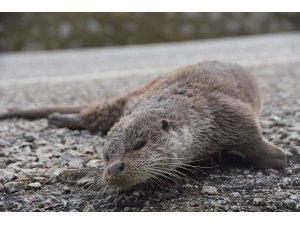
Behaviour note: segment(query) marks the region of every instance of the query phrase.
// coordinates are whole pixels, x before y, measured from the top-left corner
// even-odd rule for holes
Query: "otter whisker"
[[[149,175],[148,179],[145,180],[145,183],[149,182],[149,183],[153,184],[153,183],[161,188],[163,187],[159,184],[161,184],[161,181],[156,179],[158,178],[157,177],[150,174],[149,173],[150,177]]]
[[[104,183],[100,180],[98,180],[96,181],[91,184],[90,185],[87,189],[87,191],[92,191],[90,190],[95,191],[99,191],[104,185]]]
[[[223,165],[224,164],[221,164],[213,166],[198,166],[182,163],[177,163],[179,164],[175,163],[167,163],[168,165],[172,165],[180,167],[180,168],[184,169],[184,167],[190,167],[196,169],[208,169],[217,168]],[[179,166],[184,166],[182,167]]]
[[[148,172],[153,174],[155,176],[160,176],[173,182],[177,184],[178,186],[178,182],[170,177],[169,177],[165,174],[161,172],[154,171],[148,170]],[[167,183],[165,181],[162,182]]]
[[[187,175],[177,170],[175,169],[177,168],[169,168],[168,170],[164,171],[164,172],[169,174],[175,176],[180,179],[184,179],[183,178],[191,180],[196,183],[199,183]],[[168,173],[168,171],[171,172],[173,173]]]
[[[101,189],[104,185],[102,180],[98,180],[96,181],[92,184],[89,186],[87,190],[98,190],[99,187]]]
[[[180,179],[183,178],[178,175],[171,172],[174,172],[174,170],[170,168],[171,169],[166,170],[162,170],[157,168],[153,168],[151,169],[156,171],[161,173],[159,174],[165,174],[171,176],[169,177],[173,177],[177,179]],[[165,167],[164,169],[166,169]],[[174,181],[173,179],[172,181]]]
[[[193,167],[190,168],[189,165],[185,165],[175,164],[166,164],[169,165],[176,167],[177,169],[181,169],[187,171],[185,172],[190,172],[194,174],[195,172],[193,171],[198,169]]]
[[[196,154],[191,156],[185,157],[160,157],[154,160],[150,160],[153,162],[159,161],[162,160],[162,161],[165,160],[185,160],[183,161],[189,160],[187,161],[189,163],[200,162],[208,159],[212,157],[207,157],[198,159],[194,159],[200,156],[198,155],[200,154]],[[191,160],[190,160],[187,159],[191,158]]]
[[[164,181],[158,177],[160,174],[156,172],[152,171],[148,168],[145,168],[142,170],[144,174],[145,172],[149,177],[157,180],[158,182],[163,183]]]

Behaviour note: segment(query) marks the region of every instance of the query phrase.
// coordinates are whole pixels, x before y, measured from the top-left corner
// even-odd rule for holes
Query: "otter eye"
[[[109,161],[109,155],[106,153],[104,153],[104,159],[105,161]]]
[[[170,124],[168,120],[164,119],[162,119],[161,122],[161,126],[164,131],[169,131],[170,127]]]
[[[136,144],[134,146],[133,150],[137,150],[141,149],[145,146],[146,142],[146,140],[138,140]]]

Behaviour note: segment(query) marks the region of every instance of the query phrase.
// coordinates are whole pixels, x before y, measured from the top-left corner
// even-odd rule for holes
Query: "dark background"
[[[17,51],[72,48],[96,47],[103,46],[122,45],[165,42],[200,39],[268,33],[300,30],[300,13],[0,13],[0,51]]]

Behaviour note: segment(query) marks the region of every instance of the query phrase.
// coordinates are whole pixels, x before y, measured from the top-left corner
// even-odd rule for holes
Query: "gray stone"
[[[122,210],[125,212],[129,212],[130,210],[130,208],[128,207],[126,207]]]
[[[137,197],[140,197],[141,195],[139,191],[134,191],[132,194]]]
[[[200,205],[199,201],[194,200],[194,202],[193,200],[190,204],[191,207],[198,207]]]
[[[281,118],[279,116],[273,115],[269,117],[269,120],[275,122],[280,122],[281,120]]]
[[[253,204],[258,205],[262,203],[263,203],[263,199],[261,198],[254,198],[253,200]]]
[[[19,192],[25,188],[25,184],[22,182],[8,182],[4,184],[5,190],[9,193]]]
[[[0,147],[3,147],[10,146],[10,142],[6,141],[7,140],[0,139]]]
[[[18,202],[14,202],[10,207],[11,209],[15,211],[19,211],[22,207],[23,205],[22,204]]]
[[[288,198],[290,199],[293,200],[297,201],[296,200],[300,199],[300,197],[296,195],[292,195]]]
[[[47,179],[48,178],[42,177],[35,177],[34,176],[33,181],[41,183],[46,183]]]
[[[188,183],[186,184],[185,184],[181,187],[188,189],[194,188],[192,187],[194,186]]]
[[[294,172],[299,173],[300,173],[300,164],[295,164],[292,169]]]
[[[80,178],[80,179],[76,181],[76,184],[80,185],[80,186],[93,183],[95,179],[92,177],[84,177]]]
[[[292,173],[293,173],[291,168],[285,168],[285,171],[287,175],[292,175]]]
[[[95,153],[95,149],[91,146],[90,146],[86,148],[85,148],[84,152],[85,154],[89,154],[93,155]]]
[[[208,194],[213,195],[218,194],[218,191],[216,187],[212,186],[204,185],[202,188],[201,192],[204,194]]]
[[[240,196],[239,192],[234,192],[230,194],[232,195],[232,196],[236,198],[240,197]]]
[[[17,177],[11,172],[7,170],[1,169],[0,170],[0,182],[5,183],[11,181]]]
[[[243,174],[247,175],[251,172],[249,170],[245,170],[244,169]]]
[[[274,195],[276,199],[277,198],[282,198],[284,194],[284,192],[278,191],[276,191]]]
[[[300,178],[296,177],[297,178],[292,178],[291,183],[293,186],[298,186],[296,187],[300,186]]]
[[[233,205],[232,207],[231,205],[231,210],[235,212],[239,212],[240,211],[240,207],[235,205]]]
[[[0,183],[0,192],[3,191],[4,191],[4,188],[3,184]]]
[[[297,205],[296,201],[290,199],[286,199],[285,201],[284,199],[284,203],[288,208],[292,209],[295,209]]]
[[[42,185],[38,182],[33,182],[35,183],[31,183],[27,185],[32,188],[37,189],[41,188]]]
[[[102,160],[98,159],[94,159],[90,160],[87,164],[86,162],[86,166],[90,167],[94,167],[98,168],[102,166]]]
[[[86,212],[96,212],[96,211],[93,205],[89,204],[87,204],[84,209],[83,211]]]
[[[42,138],[37,139],[35,140],[35,144],[40,146],[44,146],[49,144],[49,142]]]
[[[267,172],[271,175],[275,175],[278,174],[278,170],[271,169],[267,169],[266,172]]]
[[[27,134],[24,134],[24,138],[26,142],[33,142],[35,140],[35,136],[29,133],[25,133]]]
[[[70,193],[71,191],[70,187],[66,186],[65,187],[64,185],[63,190],[65,193]]]
[[[287,177],[283,179],[282,182],[282,186],[284,186],[284,187],[289,185],[291,181],[291,178],[287,178]]]

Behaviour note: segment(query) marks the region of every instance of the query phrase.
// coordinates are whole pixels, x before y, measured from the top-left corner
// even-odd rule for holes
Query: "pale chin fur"
[[[187,126],[184,126],[183,128],[178,131],[174,131],[172,130],[170,131],[171,135],[171,137],[169,140],[169,144],[168,148],[172,151],[172,156],[175,158],[184,157],[184,156],[186,153],[191,147],[193,142],[193,138],[192,134]]]

